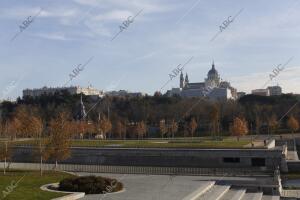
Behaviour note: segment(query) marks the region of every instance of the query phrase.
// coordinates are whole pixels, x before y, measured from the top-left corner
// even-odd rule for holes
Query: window
[[[240,162],[240,158],[236,157],[225,157],[224,159],[223,157],[223,162],[226,163],[239,163]]]

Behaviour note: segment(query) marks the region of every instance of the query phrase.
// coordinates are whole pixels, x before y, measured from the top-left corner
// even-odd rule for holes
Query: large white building
[[[105,95],[109,96],[120,97],[142,97],[146,95],[145,93],[139,92],[131,92],[124,90],[121,90],[117,91],[111,91],[105,92]]]
[[[254,95],[265,96],[272,96],[281,95],[282,93],[282,88],[279,86],[269,86],[268,88],[264,89],[258,89],[252,90],[252,94]]]
[[[180,81],[179,88],[171,88],[173,89],[167,91],[167,96],[179,95],[183,97],[208,97],[211,99],[237,99],[237,90],[231,86],[229,82],[223,81],[221,81],[221,79],[215,67],[214,63],[212,63],[212,68],[210,69],[204,82],[200,82],[190,83],[189,80],[187,73],[184,79],[184,77],[182,72],[181,71],[180,77]]]
[[[56,88],[46,87],[34,89],[27,89],[23,90],[23,97],[28,96],[35,97],[43,95],[53,95],[53,94],[65,91],[69,92],[71,95],[78,94],[83,94],[89,96],[97,96],[102,97],[103,95],[103,91],[99,90],[89,86],[90,87],[83,88],[85,87],[74,86],[70,86],[72,87],[54,87]]]

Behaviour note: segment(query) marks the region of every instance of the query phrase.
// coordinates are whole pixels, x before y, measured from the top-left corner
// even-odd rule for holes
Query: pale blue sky
[[[298,55],[300,48],[300,0],[173,0],[25,0],[0,0],[0,59],[0,89],[2,98],[21,96],[23,88],[37,88],[45,86],[61,86],[69,80],[69,74],[80,64],[85,64],[92,56],[93,58],[80,74],[68,84],[86,86],[90,84],[99,89],[109,90],[125,89],[131,91],[141,91],[151,94],[160,89],[169,78],[169,73],[180,64],[186,63],[193,55],[195,57],[185,68],[191,82],[200,82],[205,78],[213,59],[222,78],[229,81],[240,91],[248,92],[252,89],[259,88],[269,79],[269,75],[276,66],[285,63],[292,57],[291,61],[270,85],[278,84],[283,87],[284,92],[300,92],[299,83],[299,62]],[[219,26],[230,16],[237,14],[242,9],[240,14],[214,41],[210,41],[219,30]],[[29,26],[11,42],[11,40],[18,31],[21,23],[29,17],[37,14],[43,8],[41,12]],[[113,36],[119,31],[119,27],[129,16],[133,16],[143,10],[128,27],[112,41]],[[178,87],[178,76],[163,89]]]

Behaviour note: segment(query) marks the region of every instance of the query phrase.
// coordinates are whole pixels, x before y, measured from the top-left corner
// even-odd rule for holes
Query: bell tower
[[[184,88],[184,79],[182,71],[181,70],[180,79],[180,87],[181,89]]]

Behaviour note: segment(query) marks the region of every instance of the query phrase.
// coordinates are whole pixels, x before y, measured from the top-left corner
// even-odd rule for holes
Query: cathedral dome
[[[218,76],[218,73],[216,69],[215,68],[214,62],[212,65],[212,69],[210,69],[208,73],[208,77],[214,77]]]

